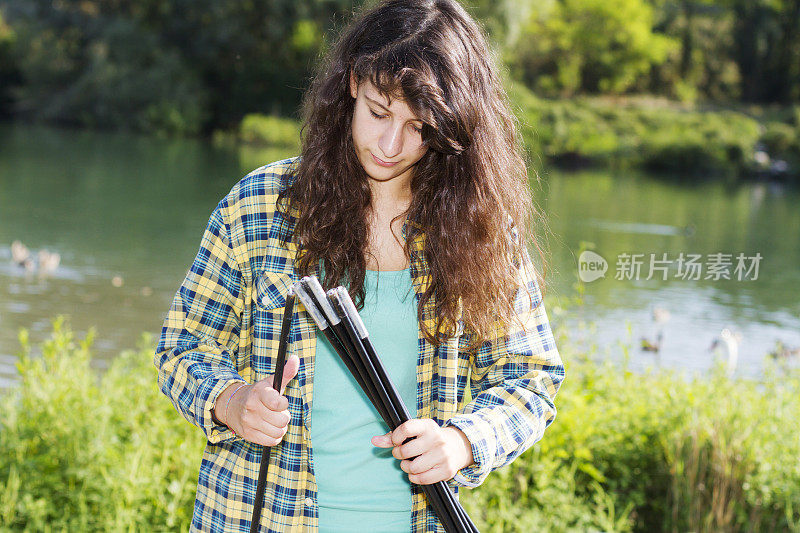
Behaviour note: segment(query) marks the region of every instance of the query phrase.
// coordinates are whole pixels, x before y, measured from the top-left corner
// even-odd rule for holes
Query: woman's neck
[[[368,182],[370,187],[371,195],[371,202],[374,208],[391,207],[402,205],[406,207],[410,204],[411,194],[410,178],[406,178],[401,175],[395,178],[381,181],[370,178]]]
[[[367,268],[371,270],[401,270],[407,267],[408,261],[401,235],[401,231],[411,200],[410,187],[402,187],[390,181],[371,184],[372,195],[371,200],[371,211],[367,222],[369,229],[369,240],[367,248]]]

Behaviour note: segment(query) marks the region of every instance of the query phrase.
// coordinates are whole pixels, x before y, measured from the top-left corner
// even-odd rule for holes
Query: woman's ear
[[[354,73],[351,69],[350,74],[350,89],[351,95],[354,99],[357,98],[358,90],[358,83]]]

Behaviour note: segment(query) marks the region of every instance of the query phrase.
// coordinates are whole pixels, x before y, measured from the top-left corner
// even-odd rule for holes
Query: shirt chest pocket
[[[290,274],[270,272],[265,271],[259,274],[254,285],[253,306],[253,343],[252,364],[258,381],[264,376],[273,372],[279,343],[280,330],[288,291],[294,281]]]

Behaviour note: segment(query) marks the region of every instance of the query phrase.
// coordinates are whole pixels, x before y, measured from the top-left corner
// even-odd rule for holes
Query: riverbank
[[[691,381],[667,370],[637,375],[617,366],[598,364],[561,332],[558,343],[567,366],[567,379],[556,399],[559,415],[542,440],[509,467],[493,473],[479,489],[461,491],[464,505],[482,532],[596,530],[613,531],[692,530],[790,530],[800,525],[800,471],[796,459],[800,451],[800,375],[783,373],[761,381],[729,380],[722,371]],[[60,319],[48,341],[32,348],[22,332],[23,355],[19,362],[20,383],[0,395],[0,522],[10,530],[186,530],[190,520],[197,474],[203,443],[202,433],[185,422],[157,389],[152,359],[153,337],[144,337],[138,348],[122,354],[100,378],[91,367],[92,338],[78,339]]]
[[[637,168],[680,179],[690,180],[716,178],[725,179],[762,178],[800,184],[800,106],[779,108],[731,107],[708,104],[691,105],[653,97],[593,97],[558,100],[541,99],[517,83],[510,92],[513,107],[520,122],[520,132],[532,165],[540,170],[552,164],[562,168]],[[278,147],[299,148],[300,126],[295,120],[262,115],[247,115],[235,136],[244,145],[274,149]],[[231,139],[231,134],[217,134],[217,139]]]

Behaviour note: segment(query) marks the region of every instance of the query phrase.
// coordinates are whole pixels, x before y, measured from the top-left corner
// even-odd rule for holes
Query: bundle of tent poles
[[[341,286],[325,292],[315,276],[308,276],[293,285],[287,297],[276,366],[275,383],[280,386],[290,321],[295,295],[302,303],[318,327],[335,350],[384,421],[392,431],[411,418],[398,392],[388,375],[370,340],[367,330],[347,290]],[[443,480],[434,484],[420,485],[447,533],[479,533],[477,528]],[[269,455],[269,448],[265,447],[263,455],[256,495],[251,531],[256,528],[259,520]]]

